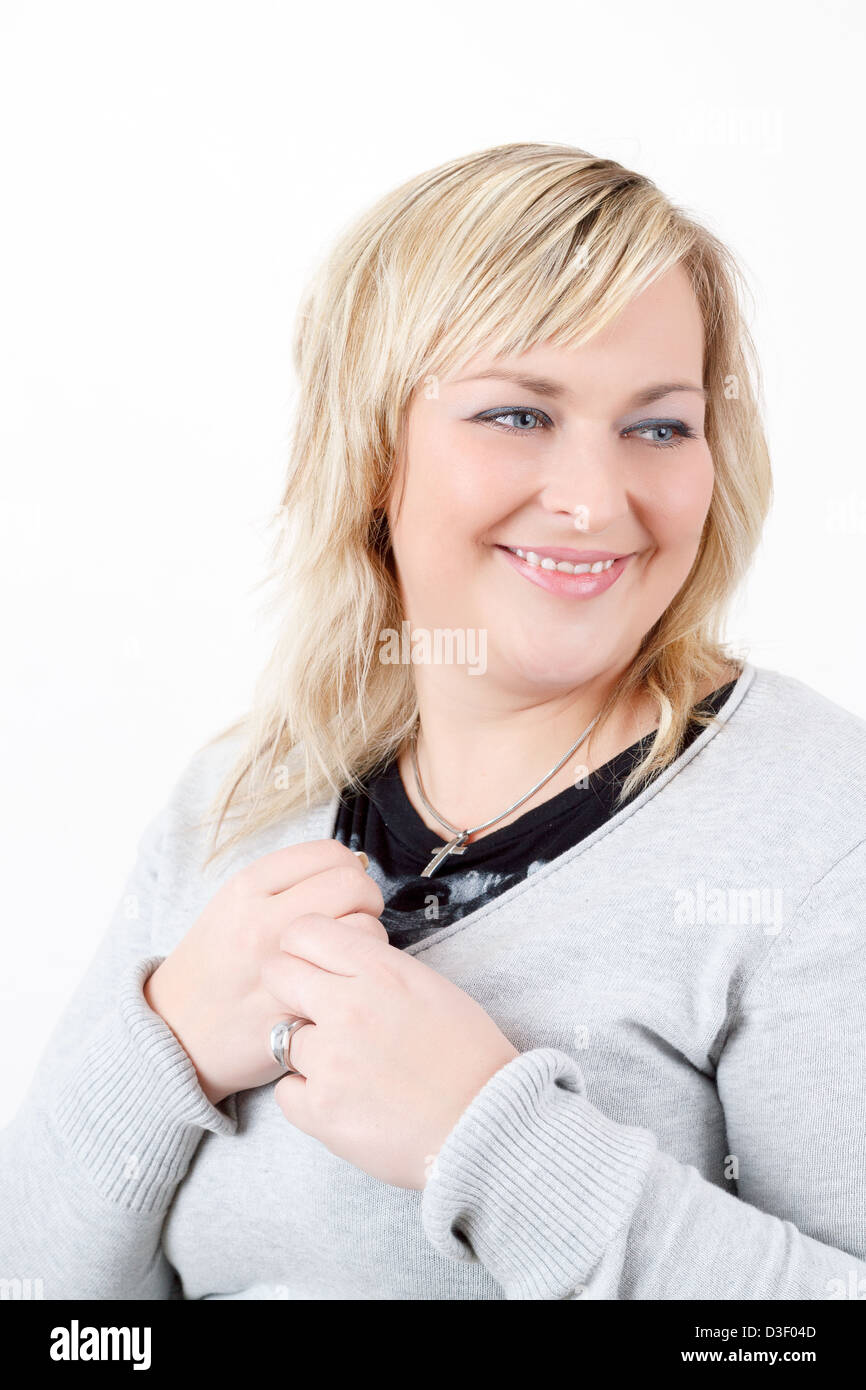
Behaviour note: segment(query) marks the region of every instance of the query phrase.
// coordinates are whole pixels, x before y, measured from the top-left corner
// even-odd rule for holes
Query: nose
[[[603,532],[629,517],[631,509],[626,480],[608,441],[599,441],[595,443],[571,444],[549,452],[544,461],[537,500],[550,516],[570,517],[570,525],[579,531]]]

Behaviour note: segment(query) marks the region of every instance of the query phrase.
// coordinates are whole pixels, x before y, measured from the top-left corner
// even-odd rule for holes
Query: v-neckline
[[[465,855],[460,856],[458,866],[468,869],[475,865],[483,865],[490,857],[514,844],[525,843],[527,835],[535,833],[547,822],[558,819],[562,814],[583,815],[590,807],[585,792],[581,796],[573,785],[563,788],[553,796],[524,812],[514,820],[469,843]],[[428,828],[408,794],[396,760],[391,760],[383,775],[397,786],[390,795],[399,802],[399,808],[388,804],[388,794],[377,799],[375,784],[368,788],[368,792],[390,834],[407,854],[425,863],[445,847],[452,837],[445,838],[442,832]],[[615,798],[610,795],[611,787],[617,788],[617,782],[610,779],[611,769],[624,765],[628,757],[630,767],[634,766],[636,749],[643,751],[655,733],[654,729],[614,755],[592,772],[588,788],[596,802],[604,807],[605,820],[612,815]],[[714,700],[719,691],[714,691],[695,703],[698,709]],[[718,689],[730,686],[719,709],[723,708],[736,683],[733,679]],[[592,782],[600,773],[606,778],[604,790]],[[430,839],[440,837],[436,846],[430,844]],[[700,735],[697,730],[688,742],[692,742]],[[397,813],[397,824],[388,812]]]
[[[484,902],[463,916],[403,948],[403,954],[416,955],[457,933],[524,893],[533,891],[542,881],[591,849],[608,834],[613,832],[628,816],[635,815],[651,800],[721,731],[752,685],[757,675],[757,669],[748,661],[744,661],[741,673],[725,701],[714,716],[716,721],[705,728],[682,753],[638,793],[591,833],[503,892]],[[326,805],[321,805],[309,814],[305,830],[306,838],[325,838],[333,826],[341,796],[335,792]]]

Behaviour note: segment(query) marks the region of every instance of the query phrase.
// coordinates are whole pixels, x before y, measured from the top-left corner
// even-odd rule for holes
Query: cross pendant
[[[433,858],[422,872],[420,877],[430,877],[449,854],[462,854],[466,847],[468,832],[462,831],[452,840],[443,846],[435,848]]]

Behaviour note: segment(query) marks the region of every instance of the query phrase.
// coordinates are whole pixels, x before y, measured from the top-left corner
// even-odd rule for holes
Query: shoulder
[[[289,812],[279,823],[249,835],[215,857],[217,820],[226,794],[243,767],[249,743],[249,731],[243,720],[198,747],[183,764],[152,827],[156,888],[152,935],[154,950],[166,955],[221,885],[246,862],[283,845],[302,838],[307,811]],[[220,844],[238,823],[229,813],[219,837]]]
[[[164,890],[179,895],[185,882],[201,889],[212,888],[244,864],[275,849],[307,838],[308,827],[324,825],[331,798],[323,796],[309,805],[296,805],[266,824],[255,829],[230,846],[224,843],[240,826],[240,813],[232,806],[218,828],[226,797],[245,770],[253,740],[247,718],[234,724],[197,748],[182,767],[157,818],[160,832],[160,874]],[[218,844],[225,847],[212,859]]]
[[[770,816],[777,829],[785,823],[811,838],[830,847],[835,841],[840,854],[864,836],[863,808],[866,803],[866,720],[796,677],[767,667],[749,665],[750,681],[726,721],[717,741],[719,757],[744,810],[749,803]]]
[[[763,729],[764,744],[768,749],[778,747],[782,751],[797,750],[799,756],[811,760],[829,758],[833,763],[850,756],[862,771],[866,771],[866,719],[794,676],[762,666],[753,666],[754,676],[742,702],[742,709],[748,722]]]
[[[147,826],[138,850],[147,853],[163,894],[175,894],[180,880],[199,875],[213,847],[211,838],[216,818],[215,813],[230,774],[239,764],[246,745],[245,728],[240,724],[235,724],[196,748],[180,766],[173,780],[168,783],[160,809]]]
[[[181,768],[169,792],[167,807],[170,821],[177,829],[185,825],[189,827],[207,815],[230,773],[239,765],[247,744],[248,735],[246,721],[241,720],[219,733],[192,752]]]

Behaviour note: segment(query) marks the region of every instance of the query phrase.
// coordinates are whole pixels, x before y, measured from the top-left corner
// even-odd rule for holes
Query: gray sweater
[[[268,1085],[209,1104],[184,1049],[143,998],[142,985],[230,873],[273,848],[332,834],[336,797],[296,813],[202,872],[203,834],[194,828],[236,748],[229,739],[198,752],[147,831],[113,922],[46,1049],[21,1109],[0,1135],[0,1279],[41,1279],[45,1298],[196,1299],[828,1299],[866,1296],[866,722],[789,676],[748,664],[718,718],[660,777],[595,832],[503,894],[407,948],[479,1000],[521,1053],[487,1083],[448,1135],[423,1192],[395,1188],[365,1174],[286,1122]]]

